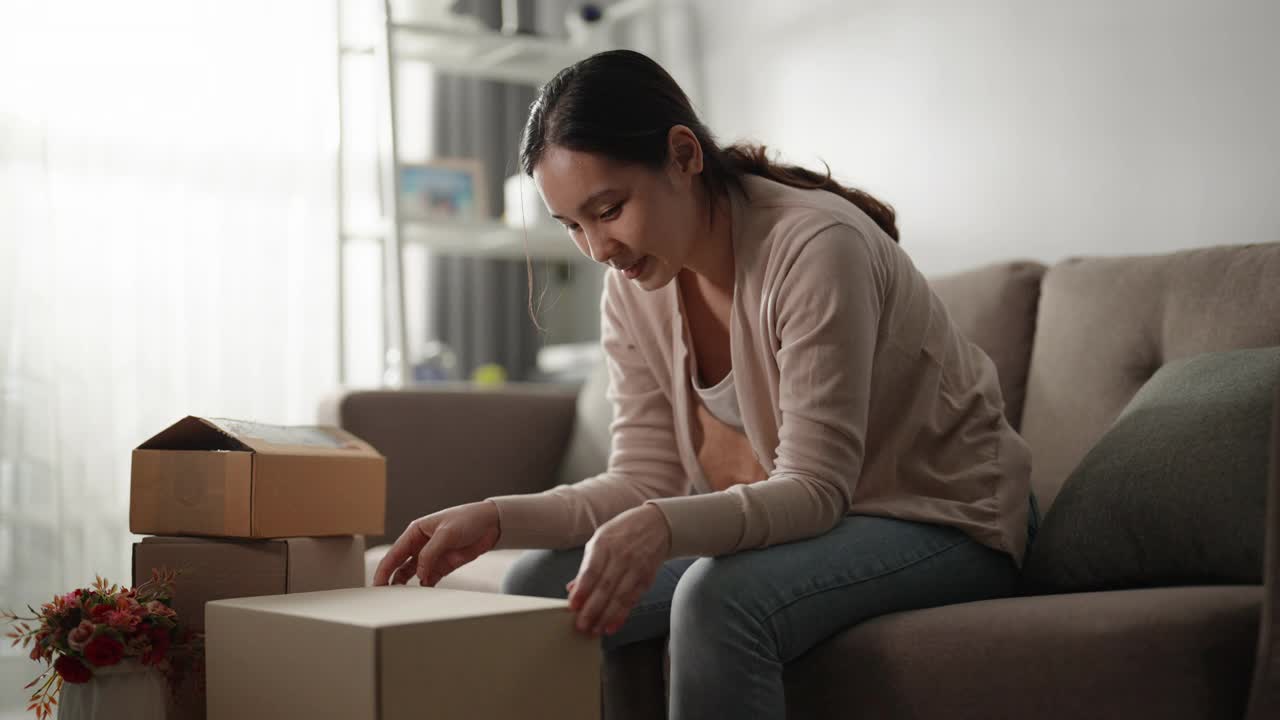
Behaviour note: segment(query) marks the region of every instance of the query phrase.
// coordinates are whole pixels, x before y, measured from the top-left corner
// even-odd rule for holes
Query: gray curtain
[[[427,335],[448,345],[456,354],[458,370],[465,379],[477,365],[494,362],[506,368],[509,380],[530,380],[543,339],[530,316],[528,305],[528,269],[525,261],[436,256],[429,261],[428,274],[431,313],[427,320]],[[434,104],[436,119],[435,147],[437,156],[470,157],[484,163],[491,212],[496,218],[503,213],[503,180],[518,171],[518,149],[520,134],[536,91],[535,87],[441,74],[437,77]],[[523,2],[518,3],[521,31],[555,31],[563,26],[564,2]],[[495,29],[501,26],[501,0],[464,0],[454,5],[457,12],[473,14]],[[535,297],[555,268],[543,262],[534,261]]]

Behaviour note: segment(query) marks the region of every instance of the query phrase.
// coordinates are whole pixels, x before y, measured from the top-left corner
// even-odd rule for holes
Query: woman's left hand
[[[568,584],[570,608],[577,611],[576,629],[598,636],[603,632],[611,635],[619,629],[638,600],[652,585],[662,564],[665,560],[671,544],[670,530],[660,510],[655,506],[646,504],[626,511],[599,527],[585,547],[579,574]]]

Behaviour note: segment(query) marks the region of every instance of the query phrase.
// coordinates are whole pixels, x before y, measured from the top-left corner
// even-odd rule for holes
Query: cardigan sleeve
[[[636,342],[632,319],[621,296],[620,275],[608,272],[602,297],[601,337],[608,370],[608,396],[614,407],[614,419],[610,427],[611,445],[607,470],[599,475],[540,493],[489,498],[498,505],[501,533],[497,547],[569,548],[584,545],[600,525],[649,499],[687,494],[690,485],[681,463],[675,438],[673,414],[669,398]]]
[[[887,280],[875,243],[890,242],[887,238],[869,237],[850,225],[834,224],[819,231],[784,255],[776,292],[773,332],[777,340],[776,358],[779,371],[779,407],[781,421],[773,471],[767,479],[703,495],[651,500],[665,515],[672,530],[672,554],[714,556],[818,536],[833,528],[848,511],[864,458],[873,364]]]

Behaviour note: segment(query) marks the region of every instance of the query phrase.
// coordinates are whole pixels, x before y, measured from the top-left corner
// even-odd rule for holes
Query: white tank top
[[[734,384],[734,377],[732,369],[721,381],[714,386],[709,388],[702,386],[695,368],[692,374],[694,388],[709,412],[713,416],[722,422],[740,430],[744,427],[742,421]]]

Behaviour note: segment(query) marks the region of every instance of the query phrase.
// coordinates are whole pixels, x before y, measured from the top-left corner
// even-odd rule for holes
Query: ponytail
[[[854,204],[874,220],[879,227],[896,242],[900,240],[895,221],[895,212],[892,207],[861,190],[844,186],[832,179],[829,166],[825,175],[799,166],[776,163],[769,158],[765,146],[740,143],[722,149],[724,163],[733,175],[751,174],[790,186],[803,189],[820,189],[836,194]]]

